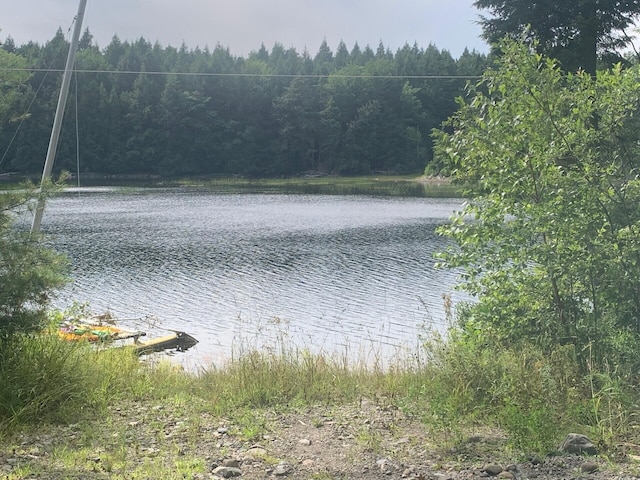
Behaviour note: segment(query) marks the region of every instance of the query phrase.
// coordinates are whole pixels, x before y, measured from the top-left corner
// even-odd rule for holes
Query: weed
[[[2,478],[5,480],[21,480],[29,478],[33,478],[38,476],[36,471],[29,465],[21,465],[14,467],[12,471],[5,477]]]
[[[382,441],[382,437],[376,432],[367,425],[363,425],[358,431],[356,435],[356,438],[359,444],[363,446],[365,449],[375,453],[381,450]]]
[[[327,472],[315,472],[310,475],[310,480],[338,480],[342,478],[343,477],[336,477],[333,475]]]
[[[543,403],[537,401],[524,408],[514,404],[506,406],[500,410],[499,418],[503,427],[509,435],[508,444],[518,452],[523,452],[528,455],[545,455],[553,451],[556,447],[558,439],[561,435],[555,412]]]
[[[174,464],[176,473],[179,478],[193,478],[195,473],[204,473],[206,470],[206,466],[205,462],[201,459],[189,458],[185,459],[176,460]]]
[[[239,430],[239,433],[241,437],[250,442],[256,442],[261,440],[267,431],[267,424],[265,418],[252,410],[246,409],[233,416],[233,419]]]
[[[587,379],[590,398],[586,401],[585,418],[586,423],[591,426],[591,430],[598,440],[600,444],[608,448],[612,448],[617,439],[626,435],[637,418],[637,407],[634,403],[628,389],[626,391],[623,383],[609,372],[599,372],[590,366]]]

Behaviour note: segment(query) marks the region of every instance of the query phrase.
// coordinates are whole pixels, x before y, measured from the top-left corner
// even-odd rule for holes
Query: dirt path
[[[474,431],[461,442],[430,430],[417,418],[409,417],[396,408],[368,401],[353,405],[308,408],[278,412],[242,412],[234,419],[217,416],[204,410],[202,406],[185,401],[165,405],[137,403],[124,407],[113,407],[108,421],[53,427],[2,440],[0,454],[0,479],[13,480],[31,478],[44,480],[133,478],[164,479],[190,478],[200,480],[223,478],[257,479],[280,478],[324,480],[333,479],[397,479],[434,480],[486,478],[504,478],[549,480],[586,478],[595,480],[640,478],[640,466],[628,458],[615,464],[602,457],[558,456],[522,461],[509,456],[505,437],[494,431]]]

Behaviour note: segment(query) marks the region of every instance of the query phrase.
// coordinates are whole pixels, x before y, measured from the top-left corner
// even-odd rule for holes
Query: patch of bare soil
[[[112,408],[110,420],[81,425],[46,427],[43,431],[27,433],[0,442],[0,479],[38,478],[44,480],[128,478],[190,478],[197,480],[225,478],[256,479],[290,478],[295,479],[395,479],[434,480],[488,478],[549,480],[578,478],[599,480],[640,478],[638,464],[633,461],[633,455],[622,456],[617,462],[598,456],[587,457],[574,455],[552,456],[524,461],[509,456],[506,438],[496,431],[475,431],[463,441],[454,441],[430,429],[417,418],[406,415],[399,409],[368,401],[352,405],[312,407],[280,413],[273,411],[240,413],[236,419],[219,417],[205,410],[194,401],[194,405],[158,405],[142,403]],[[177,466],[185,463],[185,459],[201,466],[181,473]],[[160,465],[162,473],[155,469],[144,465]]]

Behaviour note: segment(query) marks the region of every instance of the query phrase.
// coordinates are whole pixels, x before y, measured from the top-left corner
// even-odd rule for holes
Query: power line
[[[74,73],[106,74],[127,75],[165,75],[215,77],[241,77],[258,78],[262,77],[273,78],[355,78],[378,79],[465,79],[469,80],[482,78],[482,75],[345,75],[333,73],[334,74],[285,74],[263,73],[222,73],[200,72],[175,72],[153,71],[111,70],[73,69]],[[20,68],[19,68],[0,68],[1,72],[63,73],[63,69]]]
[[[55,72],[57,71],[50,68],[41,70],[45,73],[30,102],[25,112],[19,117],[20,121],[17,126],[17,127],[4,152],[0,158],[0,166],[3,164],[21,128],[25,121],[30,115],[30,111],[36,100],[40,91],[43,87],[46,79],[50,72]],[[62,53],[63,45],[61,44],[55,52],[50,64],[52,65],[59,57]],[[12,71],[25,72],[30,70],[24,69],[0,69],[0,71]],[[75,18],[74,20],[67,30],[67,36],[70,36],[72,26],[75,21]],[[64,70],[56,70],[60,72]]]

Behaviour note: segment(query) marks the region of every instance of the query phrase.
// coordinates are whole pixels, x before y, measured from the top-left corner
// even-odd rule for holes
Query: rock
[[[593,462],[585,462],[580,466],[580,470],[585,473],[592,473],[598,470],[599,467],[597,463]]]
[[[140,453],[148,457],[157,457],[160,452],[161,451],[157,448],[151,447],[146,447],[148,448],[143,448]]]
[[[389,469],[390,465],[389,460],[385,458],[376,461],[376,463],[378,467],[382,473],[387,473]]]
[[[213,470],[213,474],[223,478],[231,478],[241,476],[242,472],[239,468],[220,466]]]
[[[291,466],[287,464],[283,463],[281,463],[276,466],[273,472],[274,477],[275,476],[284,476],[288,475],[291,471]]]
[[[570,433],[565,438],[558,448],[561,452],[573,454],[580,454],[597,455],[597,449],[588,437],[580,434]]]
[[[494,476],[496,476],[502,472],[503,472],[503,468],[500,466],[496,464],[491,464],[484,467],[483,471],[488,474]]]
[[[401,477],[404,478],[406,478],[412,475],[415,471],[415,467],[413,466],[409,466],[403,470]]]
[[[225,467],[238,468],[240,467],[240,461],[236,459],[224,459],[222,463],[222,464]]]
[[[214,478],[214,477],[208,474],[200,473],[194,473],[192,477],[192,480],[208,480]]]
[[[264,459],[267,455],[267,450],[261,447],[254,447],[250,449],[246,452],[246,456],[250,458],[251,459]]]
[[[311,440],[304,438],[298,441],[299,444],[303,446],[310,446],[311,444]]]
[[[453,477],[450,475],[446,473],[443,473],[437,472],[433,474],[432,473],[432,477],[435,479],[433,480],[452,480]]]
[[[504,470],[497,475],[497,478],[505,479],[509,480],[510,479],[514,479],[515,477],[513,473],[509,471],[505,470]]]

